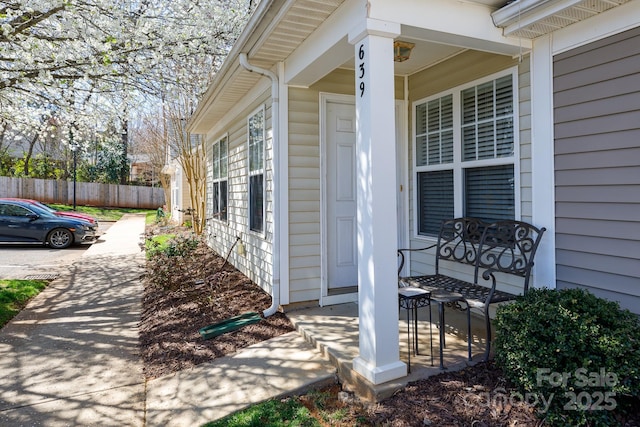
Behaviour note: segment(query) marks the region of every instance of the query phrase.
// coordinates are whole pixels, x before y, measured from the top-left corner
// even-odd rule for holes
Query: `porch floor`
[[[358,326],[358,303],[346,303],[337,305],[292,310],[285,312],[300,334],[336,366],[338,377],[345,388],[358,394],[361,398],[371,401],[378,401],[387,397],[410,382],[436,375],[443,372],[439,366],[439,331],[437,327],[438,311],[435,305],[431,307],[432,312],[433,366],[430,353],[429,318],[428,307],[419,309],[418,319],[419,355],[411,354],[410,363],[410,373],[405,377],[378,385],[373,384],[352,370],[352,360],[359,355]],[[472,313],[472,362],[468,361],[466,333],[466,313],[447,307],[445,311],[445,345],[443,361],[446,370],[459,370],[483,360],[485,347],[484,319]],[[400,361],[408,362],[408,345],[406,311],[400,310],[399,328],[400,348]]]

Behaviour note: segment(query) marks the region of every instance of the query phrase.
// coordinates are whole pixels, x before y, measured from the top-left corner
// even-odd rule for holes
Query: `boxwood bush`
[[[622,413],[625,405],[637,403],[640,396],[640,323],[636,315],[627,310],[621,310],[619,304],[597,297],[582,289],[533,289],[512,304],[504,305],[498,309],[495,322],[496,330],[495,361],[503,370],[508,379],[521,389],[528,401],[535,404],[540,413],[550,425],[581,425],[590,426],[615,424],[614,415]]]

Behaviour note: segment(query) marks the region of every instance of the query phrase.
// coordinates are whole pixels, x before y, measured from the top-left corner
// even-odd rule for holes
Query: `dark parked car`
[[[0,243],[21,244],[46,244],[55,249],[64,249],[75,243],[92,242],[97,238],[97,226],[78,218],[60,217],[49,211],[36,205],[21,201],[0,200]]]
[[[82,213],[74,211],[59,211],[52,207],[46,204],[36,200],[31,199],[11,198],[0,198],[0,201],[4,200],[9,201],[20,201],[32,204],[42,208],[49,211],[57,216],[77,218],[87,221],[97,226],[99,225],[97,219],[87,214]]]

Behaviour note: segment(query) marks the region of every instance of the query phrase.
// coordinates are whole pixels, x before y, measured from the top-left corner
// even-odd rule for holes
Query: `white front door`
[[[327,275],[328,290],[351,288],[355,292],[358,281],[356,229],[357,224],[356,215],[356,158],[355,107],[353,103],[326,102],[326,111],[326,211]]]
[[[321,299],[321,305],[334,304],[357,300],[357,284],[358,268],[357,264],[356,157],[355,103],[353,97],[341,95],[322,95],[322,152],[323,190],[322,195],[325,211],[322,218],[323,230],[323,279]],[[406,120],[405,103],[400,101],[396,104],[396,129],[398,188],[398,247],[406,247],[407,190],[406,159]]]

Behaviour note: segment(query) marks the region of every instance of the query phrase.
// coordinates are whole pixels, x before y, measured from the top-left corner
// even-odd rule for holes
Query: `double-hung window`
[[[248,122],[248,164],[249,186],[249,227],[251,231],[264,232],[264,159],[265,155],[264,151],[265,139],[265,112],[263,106],[259,110],[249,117]]]
[[[228,177],[228,138],[226,135],[213,145],[212,162],[212,212],[214,218],[225,221],[227,220]]]
[[[517,146],[515,125],[517,101],[515,71],[494,76],[468,86],[463,86],[414,103],[413,112],[415,151],[416,226],[418,235],[432,236],[438,234],[440,224],[443,219],[464,216],[474,217],[489,221],[504,219],[516,219],[516,150]]]

